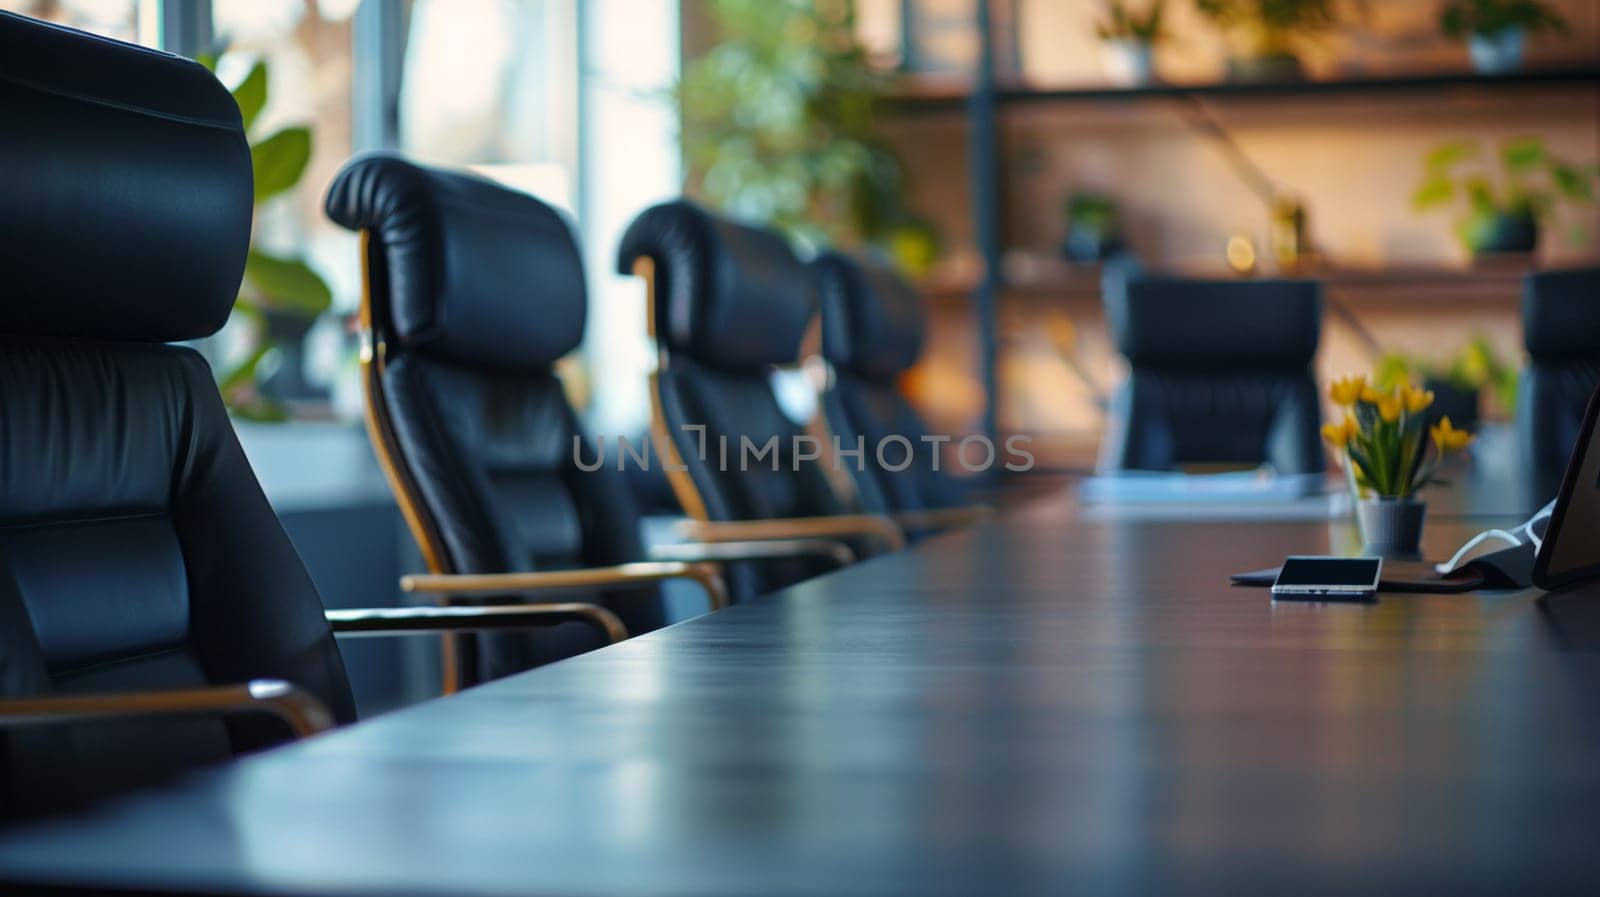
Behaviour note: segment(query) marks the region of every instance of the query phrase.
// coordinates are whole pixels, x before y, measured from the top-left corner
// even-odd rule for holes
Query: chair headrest
[[[837,252],[827,252],[811,263],[817,274],[822,306],[824,356],[836,366],[873,380],[890,380],[915,364],[924,345],[925,323],[920,297],[907,283],[887,268],[872,264],[864,264]]]
[[[1320,334],[1321,312],[1320,283],[1312,280],[1208,280],[1139,275],[1107,277],[1103,292],[1108,323],[1115,345],[1133,366],[1198,369],[1305,367],[1316,355]]]
[[[225,322],[236,297],[249,245],[253,200],[252,165],[238,107],[228,92],[203,66],[183,58],[0,12],[0,114],[11,137],[0,144],[0,333],[157,342],[196,338],[214,333]]]
[[[1524,339],[1527,352],[1536,358],[1585,357],[1600,356],[1600,267],[1531,273],[1525,280],[1522,310]]]
[[[728,370],[760,368],[795,361],[806,329],[816,310],[817,298],[812,272],[799,261],[783,239],[774,233],[721,219],[683,200],[652,207],[639,215],[623,235],[619,249],[618,271],[631,273],[635,259],[649,256],[656,266],[656,335],[670,350],[683,353],[710,366]]]
[[[585,329],[586,287],[580,254],[568,223],[556,210],[531,196],[472,175],[427,168],[388,154],[363,156],[347,164],[330,186],[324,208],[329,218],[348,228],[371,232],[374,267],[371,301],[389,346],[468,366],[514,371],[543,370],[579,345]]]

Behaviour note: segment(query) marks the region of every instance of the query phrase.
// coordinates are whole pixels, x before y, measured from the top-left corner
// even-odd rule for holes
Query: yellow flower
[[[1441,454],[1445,454],[1461,450],[1468,446],[1474,439],[1473,435],[1466,431],[1454,429],[1448,416],[1441,418],[1438,424],[1430,428],[1430,434],[1434,443]]]
[[[1406,412],[1410,414],[1416,414],[1426,409],[1432,405],[1435,399],[1435,393],[1417,387],[1405,386],[1400,390]]]
[[[1344,449],[1348,444],[1359,432],[1359,424],[1353,416],[1347,415],[1341,422],[1325,424],[1321,431],[1324,439],[1331,445],[1338,449]]]
[[[1366,403],[1375,405],[1381,402],[1386,395],[1376,388],[1371,386],[1364,386],[1360,392],[1359,397],[1360,401]]]
[[[1352,406],[1362,394],[1366,387],[1365,376],[1354,376],[1336,380],[1330,388],[1330,397],[1335,404],[1342,406]]]
[[[1376,401],[1379,414],[1383,421],[1387,423],[1393,423],[1399,419],[1404,402],[1399,392],[1391,395],[1379,397]]]

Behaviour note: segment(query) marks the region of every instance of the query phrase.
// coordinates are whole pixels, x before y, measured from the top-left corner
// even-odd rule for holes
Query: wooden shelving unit
[[[961,115],[967,126],[973,231],[980,261],[975,274],[957,279],[935,279],[922,285],[931,305],[948,315],[970,310],[979,347],[978,357],[989,409],[983,427],[994,434],[1000,309],[1058,303],[1098,314],[1100,283],[1095,269],[1048,264],[1028,265],[1028,276],[1016,276],[1005,263],[1009,253],[1001,243],[1001,197],[1006,176],[1000,146],[1000,133],[1007,110],[1057,105],[1168,102],[1199,105],[1207,101],[1300,100],[1310,103],[1338,97],[1404,96],[1443,91],[1455,96],[1482,95],[1511,102],[1534,91],[1600,89],[1600,65],[1588,64],[1531,70],[1503,75],[1482,75],[1467,71],[1422,72],[1283,82],[1215,82],[1122,87],[1099,85],[1032,85],[1001,82],[995,76],[992,56],[985,52],[970,82],[905,80],[886,96],[882,107],[888,116]],[[1348,313],[1371,307],[1411,308],[1470,305],[1479,308],[1514,308],[1529,260],[1501,260],[1493,263],[1454,267],[1399,266],[1377,270],[1323,266],[1306,272],[1325,281],[1328,296]],[[1573,109],[1594,117],[1600,130],[1600,90],[1593,99]],[[978,18],[980,48],[992,46],[988,17]],[[1186,271],[1180,265],[1176,273],[1229,277],[1226,271]]]
[[[1100,102],[1125,102],[1182,98],[1215,99],[1244,98],[1270,98],[1275,99],[1369,93],[1397,93],[1456,88],[1477,91],[1512,91],[1567,86],[1600,85],[1600,67],[1589,66],[1519,72],[1502,75],[1482,75],[1470,72],[1443,72],[1278,82],[1218,82],[1121,87],[1098,85],[1065,86],[997,85],[993,94],[1000,107],[1037,104]],[[948,81],[922,82],[907,80],[884,97],[884,108],[891,113],[964,112],[973,95],[969,88]]]
[[[1291,275],[1319,279],[1331,293],[1363,303],[1380,302],[1406,304],[1452,303],[1501,304],[1520,295],[1523,277],[1535,267],[1531,258],[1516,257],[1486,260],[1458,266],[1403,265],[1378,268],[1311,266]],[[1099,300],[1101,283],[1098,267],[1072,264],[1051,258],[1028,259],[1029,274],[1002,277],[1000,289],[1002,301],[1036,303],[1074,303]],[[920,281],[918,288],[936,308],[963,306],[978,284],[972,277],[936,276]],[[1220,267],[1197,265],[1163,269],[1163,273],[1202,278],[1241,277]]]

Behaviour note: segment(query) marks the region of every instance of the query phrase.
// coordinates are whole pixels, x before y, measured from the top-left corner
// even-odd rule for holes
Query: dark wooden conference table
[[[734,608],[590,654],[264,753],[76,818],[0,833],[0,882],[55,885],[72,894],[112,885],[133,891],[300,895],[1215,894],[1600,894],[1600,588],[1556,594],[1384,595],[1375,606],[1272,605],[1265,590],[1230,587],[1227,575],[1343,543],[1349,521],[1247,522],[1087,521],[1064,495]],[[1441,516],[1428,524],[1427,554],[1442,557],[1491,518]]]

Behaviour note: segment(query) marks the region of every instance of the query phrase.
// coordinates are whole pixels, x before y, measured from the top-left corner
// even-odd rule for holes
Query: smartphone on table
[[[1381,576],[1382,558],[1355,558],[1312,556],[1289,556],[1285,561],[1271,589],[1274,600],[1327,601],[1370,601],[1376,597]]]

